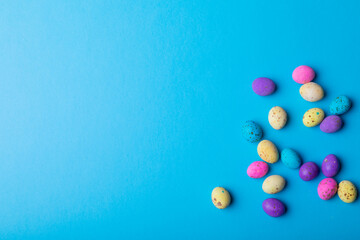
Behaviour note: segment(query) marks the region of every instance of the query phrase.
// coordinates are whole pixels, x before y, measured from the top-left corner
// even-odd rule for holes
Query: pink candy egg
[[[292,76],[293,80],[298,83],[303,84],[310,82],[314,79],[315,75],[315,74],[314,70],[310,67],[303,65],[302,65],[298,67],[293,71]]]
[[[252,163],[251,163],[248,168],[247,171],[247,175],[252,178],[260,178],[266,175],[268,171],[269,167],[268,167],[267,163],[266,163],[262,161],[256,161]]]
[[[324,200],[328,200],[330,199],[336,194],[337,190],[337,182],[332,178],[325,178],[319,183],[318,188],[318,194],[320,198]]]

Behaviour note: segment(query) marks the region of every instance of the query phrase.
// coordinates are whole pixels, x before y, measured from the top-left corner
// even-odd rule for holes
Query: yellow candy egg
[[[324,112],[322,109],[318,108],[312,108],[305,112],[305,113],[303,116],[303,124],[307,127],[312,127],[316,126],[321,123],[324,118]]]
[[[275,194],[281,191],[282,191],[285,186],[286,181],[285,180],[282,176],[278,175],[271,175],[265,179],[263,183],[262,188],[265,193],[271,194]]]
[[[268,120],[270,124],[273,128],[277,130],[282,129],[285,125],[287,121],[287,115],[286,111],[282,108],[278,106],[274,106],[270,111],[268,116]]]
[[[324,92],[322,88],[319,84],[313,82],[309,82],[301,86],[300,91],[299,89],[301,97],[307,101],[311,102],[315,102],[321,100],[324,96]]]
[[[339,182],[338,191],[338,195],[341,200],[346,203],[351,203],[356,200],[357,194],[357,190],[355,186],[352,182],[346,180]]]
[[[277,162],[279,158],[279,154],[277,149],[276,147],[271,141],[267,140],[263,140],[258,144],[257,149],[258,154],[262,160],[263,160],[269,163],[273,163]]]
[[[231,197],[228,191],[225,189],[221,187],[217,187],[215,188],[214,188],[211,195],[212,201],[215,207],[216,207],[219,209],[223,209],[227,207],[230,203],[231,201]]]

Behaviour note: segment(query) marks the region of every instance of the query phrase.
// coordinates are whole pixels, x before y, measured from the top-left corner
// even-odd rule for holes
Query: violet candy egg
[[[252,178],[261,178],[267,174],[269,168],[267,163],[262,161],[256,161],[252,163],[251,163],[248,168],[247,171],[247,175]]]
[[[313,162],[306,162],[300,167],[299,174],[300,178],[305,181],[309,181],[313,179],[318,176],[319,172],[319,169],[317,165]]]
[[[314,70],[310,67],[303,65],[298,67],[293,71],[292,76],[293,80],[298,83],[303,84],[310,82],[314,79],[315,75],[315,74]]]
[[[317,191],[320,198],[324,200],[328,200],[330,199],[336,194],[337,190],[337,183],[334,179],[330,178],[325,178],[319,183]]]
[[[263,77],[261,77],[256,79],[255,79],[252,84],[252,88],[254,92],[258,95],[262,96],[266,96],[272,94],[275,90],[275,84],[271,79]]]
[[[323,161],[321,168],[323,173],[326,177],[333,177],[338,173],[340,166],[339,162],[337,158],[334,154],[329,154],[331,155],[326,156],[324,160]]]
[[[269,198],[265,200],[264,200],[262,204],[263,209],[265,212],[267,214],[272,217],[278,217],[282,216],[285,212],[285,206],[280,200],[273,198]]]
[[[340,117],[336,115],[332,115],[327,117],[321,122],[320,126],[320,130],[326,133],[333,133],[339,130],[342,126],[342,121]]]

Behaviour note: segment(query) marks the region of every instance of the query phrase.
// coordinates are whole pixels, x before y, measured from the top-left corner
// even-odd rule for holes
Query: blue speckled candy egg
[[[246,121],[242,126],[242,136],[248,141],[254,143],[260,141],[263,135],[263,132],[261,127],[256,123],[252,121]]]
[[[285,165],[286,166],[290,168],[296,169],[296,168],[300,167],[301,163],[301,160],[299,155],[293,150],[289,148],[286,148],[281,151],[281,160]]]
[[[334,115],[340,115],[346,113],[351,107],[351,101],[348,97],[344,96],[339,96],[331,102],[330,107],[330,113]]]

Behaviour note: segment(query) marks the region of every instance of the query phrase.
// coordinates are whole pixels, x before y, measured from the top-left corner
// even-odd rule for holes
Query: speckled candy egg
[[[282,191],[285,186],[286,182],[284,178],[282,176],[278,175],[273,175],[266,178],[263,183],[262,188],[265,193],[271,194],[275,194],[281,191]]]
[[[322,88],[319,84],[313,82],[309,82],[301,86],[300,90],[300,94],[304,100],[311,102],[315,102],[321,100],[324,96],[324,92]]]
[[[321,123],[324,118],[324,112],[322,109],[318,108],[312,108],[305,112],[305,113],[303,116],[303,124],[307,127],[312,127],[316,126]]]
[[[262,160],[269,163],[273,163],[277,162],[279,158],[279,154],[277,149],[276,147],[271,141],[267,140],[263,140],[258,144],[257,149],[258,154]]]
[[[221,187],[217,187],[213,189],[211,196],[213,204],[219,209],[223,209],[227,207],[230,203],[231,201],[231,197],[228,191],[225,189]]]
[[[268,120],[270,124],[273,128],[277,130],[282,129],[285,125],[287,121],[287,115],[286,111],[282,108],[278,106],[276,106],[270,109],[268,116]]]
[[[280,200],[273,198],[268,198],[263,201],[262,206],[265,213],[272,217],[278,217],[282,216],[285,212],[285,206]]]
[[[357,191],[356,186],[351,182],[346,180],[339,182],[338,191],[338,195],[341,200],[346,203],[351,203],[356,200],[357,195]]]
[[[335,176],[338,173],[340,166],[339,162],[337,158],[334,154],[329,154],[331,155],[327,155],[323,161],[322,164],[321,168],[323,173],[325,176],[330,178]]]
[[[313,162],[306,162],[300,167],[299,174],[300,178],[305,181],[309,181],[313,179],[318,176],[319,172],[319,169],[317,165]]]
[[[320,130],[323,132],[328,133],[333,133],[341,129],[342,125],[343,125],[342,120],[339,116],[335,115],[330,115],[332,116],[328,116],[321,122],[320,126]]]
[[[328,200],[332,198],[336,193],[337,189],[337,183],[334,179],[330,178],[325,178],[327,179],[324,179],[319,183],[317,191],[320,198],[324,200]]]
[[[248,141],[253,143],[256,142],[260,141],[263,135],[263,132],[261,127],[256,123],[252,121],[246,121],[242,126],[242,136]]]
[[[248,168],[247,171],[247,175],[252,178],[261,178],[267,174],[269,168],[267,163],[266,163],[262,161],[256,161],[252,163],[251,163]]]
[[[351,101],[348,97],[344,96],[339,96],[331,102],[330,107],[330,113],[336,115],[340,115],[346,113],[351,107]]]
[[[301,159],[299,155],[293,150],[289,148],[286,148],[281,151],[281,160],[284,164],[286,166],[290,168],[291,168],[295,169],[300,167],[301,163]]]
[[[302,65],[298,67],[293,71],[292,76],[293,80],[298,83],[303,84],[310,82],[314,79],[315,75],[315,74],[314,70],[310,67],[303,65]]]
[[[266,96],[272,94],[275,90],[275,84],[271,79],[263,77],[261,77],[256,79],[255,79],[252,84],[252,88],[254,92],[258,95],[262,96]]]

